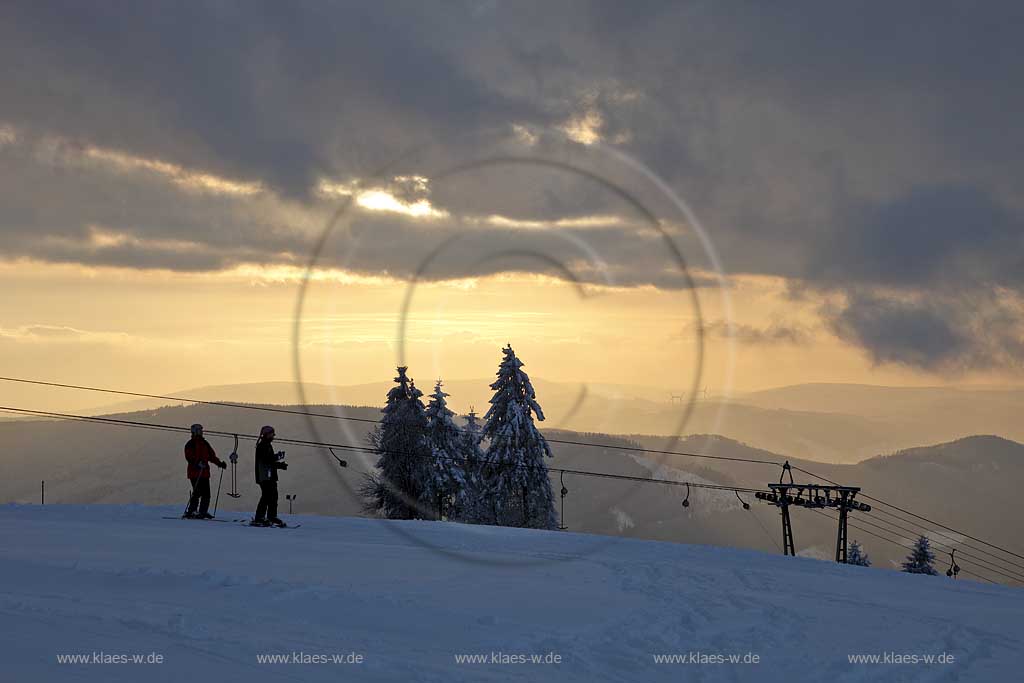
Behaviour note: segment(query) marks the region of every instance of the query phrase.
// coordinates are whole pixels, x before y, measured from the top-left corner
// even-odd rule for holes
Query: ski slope
[[[1024,650],[1024,590],[736,550],[574,534],[421,522],[387,522],[356,518],[292,517],[304,525],[297,529],[257,529],[235,524],[163,520],[175,509],[137,506],[7,506],[0,507],[0,682],[79,681],[393,681],[527,680],[588,681],[864,681],[871,680],[972,681],[1019,680]],[[850,664],[848,654],[953,655],[953,663]],[[111,663],[111,657],[162,656],[163,662]],[[758,657],[759,663],[714,663],[729,656]],[[58,656],[97,657],[101,660],[58,664]],[[656,664],[654,655],[683,655],[683,662]],[[292,658],[286,663],[259,662],[266,654]],[[457,663],[463,654],[484,658],[486,663]],[[316,664],[312,655],[343,660]]]

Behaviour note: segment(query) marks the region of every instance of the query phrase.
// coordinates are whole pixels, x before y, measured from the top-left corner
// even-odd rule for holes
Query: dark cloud
[[[296,251],[303,255],[310,250],[311,239],[302,237],[322,229],[323,216],[269,196],[239,197],[180,189],[159,174],[137,170],[115,170],[90,160],[77,149],[61,149],[42,155],[39,140],[29,140],[22,144],[0,148],[0,184],[4,189],[4,203],[1,209],[0,250],[7,258],[27,257],[45,261],[148,269],[157,268],[185,271],[207,271],[228,267],[243,261],[281,260],[281,254]]]
[[[912,366],[931,368],[954,364],[971,351],[972,343],[968,330],[949,319],[940,308],[934,306],[890,301],[872,297],[857,297],[835,317],[834,324],[838,335],[870,350],[873,359],[880,363],[900,363]]]
[[[366,172],[415,144],[471,127],[505,122],[509,116],[531,117],[532,108],[527,100],[511,101],[492,90],[487,83],[461,76],[461,66],[437,48],[418,20],[425,9],[408,2],[378,8],[356,3],[292,6],[271,2],[239,3],[204,3],[158,8],[118,3],[5,3],[0,19],[0,57],[7,66],[0,77],[6,96],[3,115],[13,123],[41,127],[99,144],[242,178],[261,180],[287,194],[302,195],[314,187],[317,174]],[[465,10],[454,5],[447,10],[457,19]]]
[[[910,301],[856,292],[842,308],[828,312],[833,328],[840,337],[865,348],[876,363],[892,363],[939,372],[959,372],[970,369],[1020,366],[1024,361],[1024,330],[1018,312],[1010,311],[991,295],[980,298],[968,296]]]
[[[1001,324],[999,335],[986,334],[986,322],[1017,318],[1013,307],[972,307],[971,300],[1024,296],[1024,155],[1021,29],[1024,6],[1012,2],[850,4],[608,3],[191,3],[180,5],[8,1],[0,9],[0,123],[13,125],[21,138],[15,146],[0,139],[0,241],[5,257],[206,271],[252,260],[301,263],[330,209],[314,192],[323,175],[342,181],[372,175],[411,149],[431,146],[435,157],[419,168],[441,169],[474,156],[485,131],[536,131],[582,119],[606,141],[640,159],[697,210],[730,272],[783,276],[805,292],[845,295],[848,307],[829,314],[836,330],[880,361],[924,367],[1012,364],[1021,358],[1015,325]],[[369,216],[357,228],[359,249],[335,242],[326,257],[360,272],[410,273],[432,248],[468,226],[467,217],[495,213],[532,220],[616,214],[623,222],[545,235],[510,228],[492,229],[488,245],[471,233],[429,276],[439,278],[504,269],[553,272],[543,259],[482,259],[487,251],[536,251],[554,259],[579,259],[583,242],[605,257],[617,283],[679,287],[671,256],[646,235],[634,206],[598,183],[554,171],[528,167],[516,172],[464,174],[436,184],[429,198],[451,218],[422,226],[396,216]],[[266,188],[252,197],[191,193],[147,171],[119,173],[68,163],[76,148],[96,146]],[[709,266],[691,233],[678,240],[695,266]],[[54,137],[73,149],[40,156],[38,147]],[[96,226],[127,237],[119,243],[95,243]],[[404,169],[417,172],[415,154]]]
[[[904,286],[943,286],[966,287],[987,283],[1016,287],[1024,283],[1024,272],[1020,268],[1024,251],[1024,216],[1016,215],[979,187],[953,186],[920,186],[883,203],[866,202],[849,210],[844,229],[835,233],[834,240],[818,242],[819,249],[810,253],[805,275],[808,280],[841,286],[859,283]]]
[[[809,253],[805,281],[828,290],[848,291],[848,305],[829,316],[838,336],[863,348],[875,363],[894,363],[936,372],[1020,366],[1024,363],[1024,326],[1012,300],[1024,294],[1024,219],[978,188],[957,186],[918,187],[885,203],[866,203],[849,212],[849,220],[830,242],[821,241]],[[903,291],[903,296],[893,296],[892,290]]]

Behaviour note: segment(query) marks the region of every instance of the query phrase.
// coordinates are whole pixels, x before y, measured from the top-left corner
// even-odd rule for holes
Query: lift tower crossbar
[[[847,563],[847,520],[849,511],[870,512],[871,506],[854,500],[861,488],[855,487],[813,484],[799,484],[791,481],[787,483],[769,484],[770,492],[756,492],[755,498],[780,507],[782,520],[784,549],[784,555],[795,555],[790,506],[797,506],[814,509],[819,508],[836,508],[839,513],[836,547],[836,562]]]

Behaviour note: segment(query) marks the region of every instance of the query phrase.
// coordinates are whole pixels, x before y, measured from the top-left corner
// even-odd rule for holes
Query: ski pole
[[[223,480],[224,468],[221,468],[221,474],[219,479],[214,511],[214,518],[216,515],[219,503],[219,497],[221,489],[221,485]]]

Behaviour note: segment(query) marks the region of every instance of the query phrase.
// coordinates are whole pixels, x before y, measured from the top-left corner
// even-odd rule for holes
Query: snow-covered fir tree
[[[463,466],[463,435],[452,419],[454,414],[447,406],[446,398],[450,395],[443,391],[441,380],[438,380],[425,412],[428,424],[428,434],[432,455],[423,485],[423,497],[421,501],[423,508],[434,510],[438,519],[446,518],[455,519],[460,515],[459,506],[465,496],[464,490],[466,482]]]
[[[504,356],[497,373],[497,380],[489,386],[495,392],[490,401],[490,407],[484,417],[483,435],[489,440],[483,468],[487,496],[483,504],[488,523],[508,526],[555,529],[558,525],[545,456],[552,457],[549,446],[534,424],[534,419],[545,420],[529,378],[522,370],[523,365],[509,345],[503,349]]]
[[[461,500],[456,503],[459,510],[459,521],[472,523],[486,523],[490,515],[485,504],[487,500],[486,481],[483,473],[484,453],[481,446],[483,437],[475,410],[471,407],[466,417],[466,423],[460,433],[460,450],[465,480]]]
[[[370,445],[379,456],[376,466],[378,471],[367,475],[361,492],[366,500],[364,509],[391,519],[413,519],[425,516],[420,504],[423,497],[423,486],[430,463],[431,449],[427,434],[428,424],[420,392],[406,375],[407,367],[397,367],[396,386],[389,390],[381,424],[369,434]]]
[[[862,566],[871,566],[870,558],[858,541],[854,540],[849,546],[847,556],[847,564]]]
[[[929,539],[923,535],[919,537],[910,553],[902,564],[902,571],[908,573],[934,575],[938,573],[933,566],[935,557],[930,548],[930,544]]]

